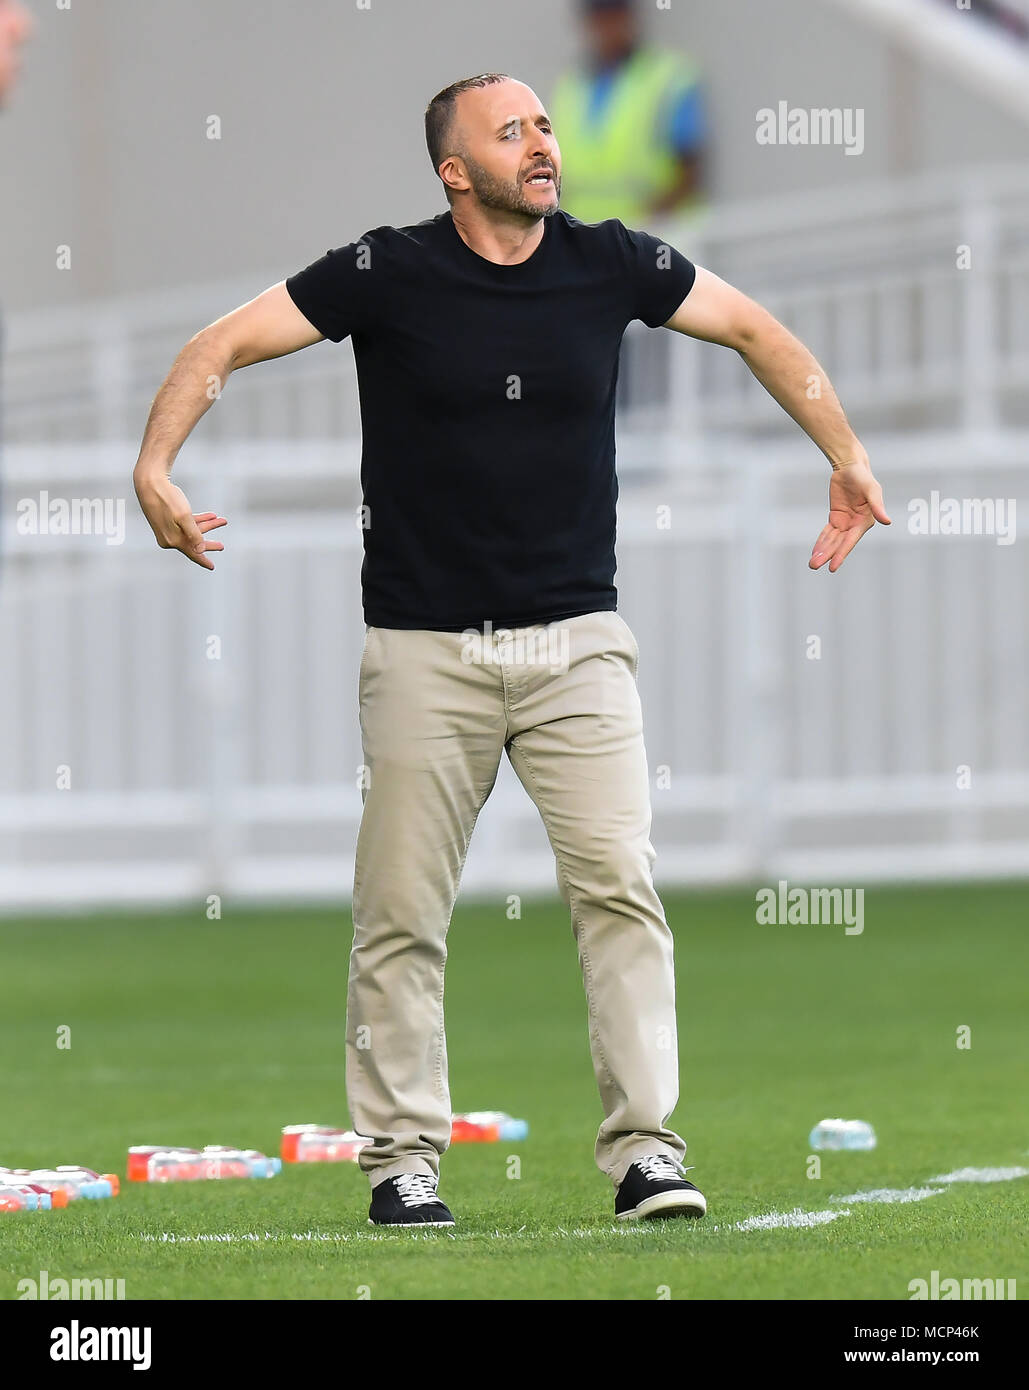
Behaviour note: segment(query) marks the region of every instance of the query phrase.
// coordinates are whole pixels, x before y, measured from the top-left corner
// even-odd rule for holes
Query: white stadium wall
[[[418,220],[444,207],[424,151],[420,122],[427,98],[453,78],[494,66],[523,75],[546,100],[556,75],[577,51],[574,0],[528,0],[516,7],[479,0],[371,0],[367,10],[351,0],[304,0],[300,6],[249,0],[104,1],[103,5],[36,6],[37,31],[16,100],[0,122],[0,153],[5,211],[0,257],[0,302],[13,310],[216,280],[276,265],[285,274],[374,225]],[[1026,158],[1026,131],[988,102],[909,58],[834,0],[675,0],[664,10],[643,2],[652,34],[693,51],[704,65],[710,91],[715,192],[725,199],[862,182],[901,172]],[[837,148],[769,148],[755,140],[756,111],[782,100],[795,107],[857,107],[866,112],[866,150],[858,159]],[[59,244],[72,248],[72,271],[54,269]],[[207,139],[209,116],[221,118],[221,140]]]

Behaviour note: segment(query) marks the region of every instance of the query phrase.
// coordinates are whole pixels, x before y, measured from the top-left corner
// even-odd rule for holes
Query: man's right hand
[[[221,541],[208,541],[204,538],[211,531],[227,524],[227,520],[214,513],[193,514],[186,495],[164,474],[134,477],[136,495],[160,547],[177,549],[193,562],[211,571],[215,567],[206,553],[225,550]]]
[[[207,553],[224,550],[222,543],[205,541],[207,533],[228,523],[214,513],[193,514],[186,496],[169,478],[171,463],[192,430],[220,393],[210,391],[212,381],[223,387],[230,374],[240,367],[286,355],[323,340],[323,335],[300,313],[282,281],[201,331],[181,350],[153,403],[133,477],[137,497],[160,547],[178,549],[189,559],[207,570],[215,569]]]

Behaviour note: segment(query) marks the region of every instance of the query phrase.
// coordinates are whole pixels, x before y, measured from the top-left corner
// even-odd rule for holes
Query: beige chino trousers
[[[604,1113],[595,1148],[596,1163],[616,1187],[635,1158],[660,1152],[682,1162],[687,1145],[665,1125],[679,1097],[672,937],[653,883],[649,781],[637,684],[638,647],[622,617],[605,610],[546,625],[480,634],[367,627],[359,680],[360,714],[366,775],[356,857],[346,1039],[348,1104],[354,1129],[375,1141],[358,1155],[373,1186],[400,1173],[439,1174],[439,1160],[450,1144],[451,1116],[443,1001],[447,934],[474,825],[493,787],[504,751],[541,816],[555,855],[561,892],[570,912],[587,997],[590,1048]]]

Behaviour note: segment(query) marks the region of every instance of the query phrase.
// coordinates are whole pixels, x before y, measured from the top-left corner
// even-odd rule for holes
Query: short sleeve
[[[322,257],[286,279],[286,289],[298,309],[324,337],[336,342],[369,325],[374,301],[374,279],[375,253],[369,241],[363,239],[326,252]]]
[[[651,234],[623,227],[630,290],[631,318],[639,319],[650,328],[660,327],[668,321],[691,292],[696,278],[696,266],[675,248]]]
[[[694,154],[702,148],[706,137],[704,109],[699,86],[695,83],[682,94],[674,105],[670,124],[669,137],[673,149],[682,156]]]

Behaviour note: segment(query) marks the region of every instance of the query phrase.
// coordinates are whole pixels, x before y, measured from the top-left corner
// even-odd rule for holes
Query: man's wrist
[[[849,467],[858,466],[869,466],[870,461],[867,452],[856,442],[850,448],[836,452],[826,452],[834,473]]]
[[[171,462],[159,459],[141,458],[136,463],[133,474],[133,481],[137,488],[151,486],[167,480],[171,469]]]

